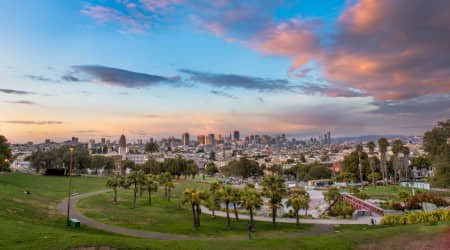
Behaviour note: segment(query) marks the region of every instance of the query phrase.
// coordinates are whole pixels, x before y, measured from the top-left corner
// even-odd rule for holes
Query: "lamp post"
[[[70,215],[70,209],[71,193],[72,175],[71,177],[72,169],[72,161],[74,148],[72,147],[70,147],[70,157],[69,174],[68,191],[67,211],[67,225],[69,225]]]

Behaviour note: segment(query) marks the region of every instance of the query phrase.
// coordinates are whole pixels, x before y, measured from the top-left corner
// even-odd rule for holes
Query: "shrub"
[[[381,219],[381,224],[386,225],[394,225],[409,224],[428,223],[435,224],[440,221],[450,221],[450,210],[437,210],[429,212],[413,212],[401,215],[390,215],[384,216],[382,220]]]

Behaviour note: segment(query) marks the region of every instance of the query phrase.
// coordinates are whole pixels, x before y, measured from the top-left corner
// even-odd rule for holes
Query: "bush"
[[[392,209],[396,210],[400,210],[403,211],[404,210],[404,206],[403,208],[402,204],[398,203],[393,203],[392,205]]]
[[[450,221],[450,210],[437,210],[429,212],[413,212],[401,215],[388,215],[383,217],[381,221],[381,225],[396,225],[409,224],[428,223],[435,224],[440,221]]]

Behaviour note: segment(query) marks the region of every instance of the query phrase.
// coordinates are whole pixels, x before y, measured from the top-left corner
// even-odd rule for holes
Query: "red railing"
[[[342,194],[341,196],[342,200],[343,200],[350,203],[355,210],[362,209],[370,211],[373,213],[383,216],[384,216],[384,209],[381,208],[370,203],[360,199],[356,197],[349,194]]]

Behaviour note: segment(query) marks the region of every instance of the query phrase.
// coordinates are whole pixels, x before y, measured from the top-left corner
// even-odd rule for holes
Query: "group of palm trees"
[[[113,203],[117,205],[117,192],[119,187],[127,188],[133,186],[133,196],[132,207],[135,208],[136,206],[137,194],[139,193],[141,197],[146,189],[148,193],[148,205],[151,206],[152,204],[152,193],[158,192],[158,186],[164,187],[165,199],[170,202],[171,195],[171,191],[174,187],[171,174],[166,172],[159,175],[149,174],[145,174],[145,172],[141,170],[136,170],[130,172],[125,178],[117,174],[111,177],[107,181],[107,186],[113,188]]]
[[[231,228],[230,209],[231,205],[234,211],[235,220],[239,222],[239,216],[238,207],[248,210],[249,216],[249,223],[254,229],[254,216],[255,210],[259,209],[263,204],[263,196],[268,198],[268,204],[271,209],[272,221],[274,225],[276,221],[277,210],[283,206],[282,199],[288,193],[283,178],[273,175],[271,176],[266,176],[261,183],[263,188],[262,192],[256,191],[254,184],[247,184],[242,190],[234,187],[223,185],[219,183],[212,183],[207,190],[202,190],[195,188],[189,188],[184,191],[183,196],[183,204],[191,205],[193,216],[193,227],[197,229],[200,225],[200,215],[201,211],[200,207],[203,205],[209,209],[215,218],[215,211],[222,209],[220,205],[224,203],[226,215],[226,225],[229,230]],[[308,210],[308,204],[310,199],[308,193],[303,190],[291,192],[290,196],[285,205],[291,207],[296,218],[296,223],[299,224],[299,213],[300,209]]]
[[[386,138],[380,138],[378,141],[379,165],[379,169],[381,173],[383,182],[386,184],[387,179],[392,178],[394,182],[403,178],[408,179],[409,169],[409,157],[410,151],[408,147],[404,145],[402,141],[398,139],[393,141],[392,144],[393,159],[392,162],[393,168],[393,172],[394,176],[393,177],[388,169],[387,162],[387,150],[389,143]],[[377,169],[376,163],[375,159],[376,159],[375,149],[376,145],[373,141],[369,141],[367,144],[369,151],[369,164],[371,171],[372,182],[375,184],[375,176],[374,174]],[[356,150],[358,152],[359,164],[358,163],[359,175],[360,180],[362,183],[362,167],[361,160],[363,149],[361,144],[358,144]],[[404,155],[401,158],[400,154]]]

